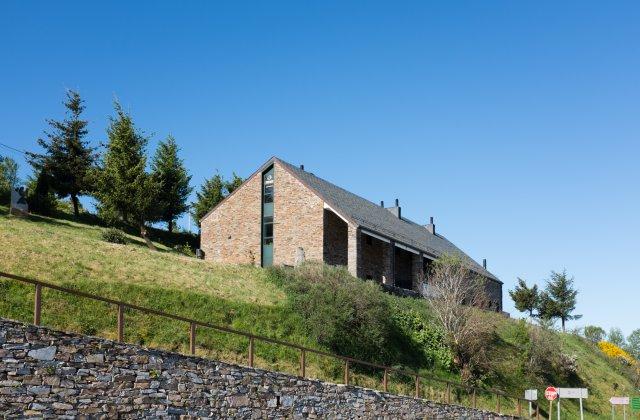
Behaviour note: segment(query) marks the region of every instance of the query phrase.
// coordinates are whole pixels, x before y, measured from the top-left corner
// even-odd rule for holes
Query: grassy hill
[[[25,220],[7,215],[7,207],[0,207],[0,271],[21,275],[128,302],[292,342],[310,347],[412,368],[443,378],[454,379],[459,376],[446,362],[446,349],[442,349],[425,301],[391,296],[360,280],[349,278],[344,270],[312,267],[296,271],[280,269],[263,270],[255,267],[218,265],[182,255],[159,243],[157,252],[150,251],[139,237],[129,236],[127,245],[109,244],[100,238],[104,228],[63,218],[31,217]],[[540,332],[524,323],[494,314],[485,314],[487,321],[497,327],[490,351],[492,367],[482,380],[484,385],[500,388],[513,394],[521,394],[524,389],[534,387],[540,390],[548,385],[588,387],[591,395],[584,405],[591,418],[610,414],[609,396],[634,394],[630,369],[602,354],[596,346],[573,334]],[[43,294],[43,324],[58,329],[115,338],[116,313],[113,307],[47,290]],[[125,339],[129,342],[187,353],[189,328],[181,322],[170,322],[153,316],[126,312]],[[246,364],[247,339],[198,329],[197,354]],[[333,331],[335,313],[323,310],[320,292],[324,281],[338,285],[346,282],[354,291],[335,302],[326,302],[327,308],[352,305],[365,322],[353,331]],[[32,318],[33,287],[0,279],[0,316],[30,322]],[[298,366],[298,353],[278,346],[257,344],[256,365],[296,374]],[[324,380],[341,381],[341,366],[324,358],[309,356],[307,374]],[[353,382],[360,385],[380,388],[381,372],[355,370]],[[412,393],[412,378],[392,378],[390,391]],[[426,398],[442,399],[443,386],[434,382],[424,384]],[[389,314],[371,308],[371,301],[377,306],[391,308],[394,314],[388,322],[380,319]],[[577,404],[566,403],[568,418],[576,417]],[[489,408],[495,407],[495,402],[482,396],[479,400]],[[469,402],[469,395],[453,395],[457,402]],[[316,305],[312,313],[304,312],[309,303]],[[545,357],[552,353],[563,356],[559,358]],[[358,296],[368,296],[366,301],[358,301]],[[541,400],[543,409],[549,407]]]

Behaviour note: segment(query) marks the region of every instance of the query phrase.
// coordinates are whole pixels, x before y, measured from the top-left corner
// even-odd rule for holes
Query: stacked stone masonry
[[[213,418],[452,418],[483,419],[506,418],[493,413],[383,393],[368,389],[339,385],[162,351],[156,351],[97,338],[59,332],[48,329],[0,319],[0,413],[7,417],[70,417],[136,418],[143,417],[166,418],[204,417]]]

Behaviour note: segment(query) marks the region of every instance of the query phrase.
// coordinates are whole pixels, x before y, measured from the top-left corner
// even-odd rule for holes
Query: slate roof
[[[389,210],[333,184],[278,158],[274,157],[267,162],[263,167],[270,165],[273,161],[277,161],[304,184],[322,198],[326,203],[343,216],[363,228],[392,239],[397,242],[437,257],[445,254],[456,255],[462,258],[470,264],[474,271],[493,280],[502,283],[497,277],[488,271],[439,233],[432,234],[423,226],[404,218],[400,219]]]

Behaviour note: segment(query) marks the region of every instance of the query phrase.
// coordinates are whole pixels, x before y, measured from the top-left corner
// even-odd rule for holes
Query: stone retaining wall
[[[32,416],[58,417],[63,416],[120,417],[173,417],[302,418],[501,418],[493,413],[387,394],[368,389],[339,385],[162,351],[157,351],[98,338],[60,332],[0,319],[0,413],[9,417]]]

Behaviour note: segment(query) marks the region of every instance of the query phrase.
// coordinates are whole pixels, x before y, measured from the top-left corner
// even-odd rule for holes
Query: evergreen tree
[[[152,174],[159,189],[157,198],[158,202],[158,210],[160,219],[166,222],[168,226],[168,231],[172,232],[174,222],[177,218],[188,210],[187,200],[192,190],[189,184],[191,178],[188,174],[183,162],[178,156],[179,149],[173,137],[169,136],[165,141],[160,143],[152,161]]]
[[[240,177],[234,172],[233,171],[232,178],[230,181],[225,182],[225,187],[227,195],[231,194],[234,191],[244,182],[243,178]]]
[[[208,179],[207,178],[196,195],[196,201],[192,205],[192,215],[200,228],[200,220],[214,207],[223,199],[224,199],[227,186],[223,178],[219,173]]]
[[[552,271],[550,278],[547,284],[545,296],[540,301],[544,300],[544,306],[540,309],[546,318],[560,318],[563,332],[565,331],[565,321],[581,319],[582,315],[573,315],[577,300],[578,291],[573,288],[573,278],[569,278],[565,271],[559,273]]]
[[[540,298],[537,285],[533,285],[530,289],[523,279],[518,278],[518,283],[513,291],[509,291],[510,296],[514,302],[516,309],[522,312],[528,312],[530,317],[534,317],[534,310],[538,309]]]
[[[92,192],[93,186],[88,175],[95,163],[96,157],[94,151],[85,139],[88,132],[86,120],[81,119],[81,115],[85,108],[84,102],[76,91],[68,90],[65,105],[67,116],[63,121],[47,120],[51,128],[51,132],[45,132],[46,139],[41,138],[37,141],[44,150],[43,155],[30,154],[30,161],[37,173],[41,171],[46,173],[53,191],[61,198],[70,196],[73,206],[75,216],[79,216],[79,196]]]
[[[97,196],[100,202],[100,210],[106,214],[116,215],[126,222],[132,222],[139,226],[141,235],[151,249],[155,249],[153,245],[147,236],[146,223],[157,219],[157,202],[158,188],[152,176],[146,172],[146,147],[148,139],[136,128],[130,115],[124,111],[118,102],[114,104],[116,116],[110,118],[110,124],[107,130],[108,138],[107,150],[104,158],[103,167],[98,177],[99,183]]]

